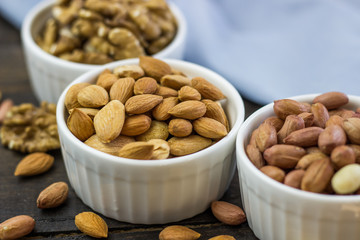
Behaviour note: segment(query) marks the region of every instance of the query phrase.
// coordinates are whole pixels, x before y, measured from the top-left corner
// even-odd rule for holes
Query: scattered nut
[[[49,208],[54,208],[59,206],[64,203],[67,198],[68,194],[68,187],[67,183],[63,182],[57,182],[52,184],[43,190],[39,195],[37,199],[37,207],[42,209]]]
[[[211,204],[211,208],[212,212],[214,215],[219,221],[224,223],[228,225],[239,225],[244,222],[246,221],[246,217],[244,211],[239,207],[233,204],[223,201],[213,201]]]
[[[160,240],[175,240],[173,239],[182,240],[195,240],[199,238],[200,238],[201,234],[187,227],[178,225],[172,225],[174,226],[169,226],[165,228],[160,232],[159,237]]]
[[[16,176],[32,176],[40,174],[45,172],[49,170],[52,166],[54,162],[54,157],[48,154],[40,152],[36,152],[38,153],[32,153],[28,155],[21,160],[16,167],[14,174]]]
[[[79,230],[87,235],[97,238],[106,238],[108,235],[108,227],[105,221],[98,215],[92,212],[82,212],[75,216],[75,224]]]
[[[27,215],[20,215],[13,217],[1,223],[0,224],[0,239],[3,240],[9,240],[18,239],[23,237],[27,235],[31,232],[32,232],[35,226],[35,220],[31,217]]]

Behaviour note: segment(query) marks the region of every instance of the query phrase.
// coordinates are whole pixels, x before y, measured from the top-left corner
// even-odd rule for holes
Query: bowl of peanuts
[[[286,99],[276,100],[253,113],[243,124],[238,134],[236,146],[237,150],[237,163],[242,201],[249,224],[257,237],[261,239],[327,239],[358,239],[360,235],[360,135],[360,96],[347,95],[341,92],[327,92],[323,93],[297,96]]]
[[[187,28],[185,18],[177,6],[173,3],[168,4],[165,0],[137,1],[67,0],[49,0],[38,3],[27,15],[24,20],[21,31],[21,37],[28,73],[33,90],[39,101],[57,102],[58,98],[66,86],[81,74],[110,62],[139,57],[141,55],[149,55],[158,58],[167,58],[182,59],[184,53]]]
[[[79,198],[87,205],[106,216],[125,222],[148,224],[169,223],[189,218],[206,210],[213,201],[220,199],[229,186],[236,170],[235,149],[236,136],[244,117],[244,105],[241,97],[235,88],[224,78],[210,70],[195,64],[175,59],[158,59],[142,55],[139,59],[132,59],[111,63],[81,75],[64,90],[57,104],[57,121],[62,152],[69,181]]]

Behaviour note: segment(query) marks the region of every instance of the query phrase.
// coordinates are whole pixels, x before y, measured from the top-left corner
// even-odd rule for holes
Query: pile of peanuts
[[[275,115],[267,118],[252,133],[246,151],[248,158],[261,172],[273,179],[288,186],[310,192],[341,195],[360,194],[360,107],[353,109],[345,108],[350,100],[346,94],[339,92],[327,92],[314,98],[312,103],[299,102],[291,99],[283,99],[274,101],[273,108]]]

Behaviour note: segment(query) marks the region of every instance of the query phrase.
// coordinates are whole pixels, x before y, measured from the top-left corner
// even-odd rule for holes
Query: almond
[[[152,109],[156,106],[163,101],[163,97],[151,94],[144,94],[140,95],[137,95],[130,98],[126,101],[125,106],[126,112],[129,114],[141,114],[146,112]]]
[[[135,79],[137,79],[144,76],[144,71],[140,66],[136,65],[123,65],[115,68],[114,67],[113,73],[117,75],[118,77],[122,78],[129,77]]]
[[[190,135],[190,136],[182,138],[174,137],[168,140],[168,141],[170,148],[170,153],[173,155],[177,156],[181,156],[197,152],[208,147],[212,144],[212,140],[207,138],[202,137],[197,135]]]
[[[325,129],[319,136],[318,141],[318,145],[321,151],[326,154],[330,154],[331,152],[336,146],[345,145],[347,139],[344,131],[343,128],[338,125],[333,125],[326,128]]]
[[[206,108],[205,104],[199,101],[191,100],[183,102],[182,102],[178,104],[169,110],[168,113],[176,117],[185,119],[192,120],[202,117],[206,112]]]
[[[96,82],[96,85],[103,87],[106,91],[109,91],[113,84],[118,80],[118,76],[117,76],[114,74],[107,72],[102,73],[104,74],[100,74]]]
[[[200,117],[202,118],[199,118],[193,122],[193,127],[195,131],[196,132],[200,135],[204,137],[215,139],[218,139],[223,137],[227,135],[228,133],[225,126],[219,122],[211,118],[204,117]]]
[[[308,107],[304,104],[294,100],[290,99],[282,99],[280,100],[275,100],[274,103],[273,108],[275,113],[280,119],[285,120],[288,115],[297,115],[304,112],[308,112]]]
[[[264,151],[264,158],[269,165],[271,165],[279,167],[283,169],[287,169],[295,167],[297,163],[306,153],[305,149],[302,148],[297,146],[282,144],[278,144],[269,148]]]
[[[161,159],[165,159],[169,157],[170,151],[170,147],[167,141],[166,141],[162,139],[152,139],[147,142],[150,143],[154,145],[153,153],[151,159],[157,160]]]
[[[280,169],[279,167],[268,165],[261,167],[260,170],[262,172],[269,177],[281,183],[283,183],[285,177],[285,173],[284,170]]]
[[[171,67],[165,62],[155,58],[148,56],[140,56],[139,59],[139,64],[140,66],[148,76],[154,78],[158,81],[165,75],[167,75],[171,74]]]
[[[178,96],[180,101],[195,100],[201,100],[201,95],[195,88],[188,86],[183,86],[178,92]]]
[[[263,152],[268,148],[276,144],[277,144],[277,135],[275,127],[267,123],[262,123],[258,128],[257,133],[255,137],[256,145],[261,152]]]
[[[213,214],[219,221],[228,225],[239,225],[247,220],[244,212],[240,207],[230,203],[223,201],[213,201],[211,204],[211,209]]]
[[[109,93],[110,95],[110,99],[113,100],[118,100],[124,104],[129,98],[133,96],[135,81],[133,78],[127,77],[129,78],[122,78],[115,82],[112,86]]]
[[[64,101],[65,106],[68,111],[74,108],[81,107],[80,103],[78,101],[77,96],[80,90],[88,86],[90,86],[90,83],[78,83],[71,86],[66,93]]]
[[[307,191],[320,193],[324,191],[330,182],[331,179],[334,173],[334,170],[329,159],[325,158],[316,161],[311,164],[306,171],[302,179],[301,185],[301,189]]]
[[[144,77],[139,79],[135,82],[134,89],[134,93],[135,95],[146,94],[152,94],[156,92],[157,88],[157,82],[154,78],[148,77]]]
[[[151,124],[151,118],[144,114],[139,114],[141,115],[133,115],[126,118],[122,129],[121,134],[127,136],[136,136],[141,134],[145,132],[150,128]]]
[[[67,183],[63,182],[57,182],[52,184],[43,190],[39,195],[37,199],[37,207],[42,209],[49,208],[54,208],[59,206],[64,203],[67,198],[68,194],[68,187]]]
[[[356,157],[355,153],[351,147],[350,146],[342,145],[340,146],[335,147],[331,153],[331,157],[330,158],[332,163],[334,164],[335,170],[337,170],[345,166],[356,162]]]
[[[67,120],[67,125],[69,129],[72,133],[76,137],[81,141],[84,141],[94,134],[95,132],[93,121],[86,113],[77,108],[76,108],[72,110],[70,115]]]
[[[201,101],[205,104],[206,108],[206,112],[204,115],[204,117],[208,117],[216,120],[223,124],[226,128],[228,132],[230,129],[228,120],[223,108],[222,107],[220,103],[207,99],[205,99]]]
[[[77,96],[77,99],[81,106],[85,107],[96,108],[101,107],[107,104],[109,100],[109,96],[107,91],[102,87],[97,85],[90,85],[80,90]]]
[[[170,97],[166,98],[152,110],[152,115],[155,119],[160,121],[164,121],[170,118],[172,116],[167,112],[171,109],[178,104],[178,98],[176,97]]]
[[[313,103],[321,103],[329,110],[338,108],[348,103],[349,101],[349,100],[346,94],[339,92],[328,92],[318,96],[313,99]]]
[[[166,122],[157,121],[152,119],[150,127],[146,132],[135,137],[137,141],[148,141],[152,139],[161,139],[165,140],[168,138],[169,134],[168,130],[168,126]]]
[[[45,172],[49,170],[52,166],[54,162],[54,157],[48,154],[40,152],[36,152],[38,153],[32,153],[26,156],[20,161],[16,167],[14,174],[16,176],[31,176],[40,174]]]
[[[235,238],[229,235],[219,235],[214,237],[213,237],[208,240],[236,240]]]
[[[89,146],[102,152],[117,156],[118,153],[121,148],[125,145],[132,142],[135,142],[135,138],[121,135],[119,136],[109,143],[103,143],[96,134],[95,134],[85,141],[84,143]]]
[[[263,156],[259,149],[254,145],[248,144],[246,148],[246,153],[251,162],[259,169],[265,165],[265,159],[264,161]]]
[[[344,130],[345,130],[348,137],[352,144],[360,144],[360,118],[347,118],[349,119],[345,119],[343,123]]]
[[[193,127],[191,122],[189,120],[183,119],[173,119],[169,121],[168,129],[169,133],[176,137],[184,137],[189,136],[192,132]]]
[[[191,84],[191,80],[188,78],[184,76],[180,75],[166,75],[161,78],[160,83],[163,86],[168,87],[173,89],[178,90],[184,86],[188,86]],[[200,100],[199,98],[198,100]]]
[[[323,128],[317,127],[309,127],[307,128],[303,128],[292,132],[285,138],[283,140],[284,143],[298,146],[305,147],[315,146],[318,142],[318,140],[320,135],[324,130]]]
[[[92,120],[95,116],[99,111],[99,109],[91,108],[84,108],[78,107],[80,108],[76,108],[86,114],[87,114]],[[74,109],[71,109],[69,112],[70,115],[72,113]]]
[[[154,148],[154,144],[141,141],[136,141],[138,142],[134,142],[126,144],[123,148],[121,148],[118,154],[119,157],[134,159],[147,160],[152,158]]]
[[[111,100],[106,106],[102,108],[94,118],[94,125],[97,136],[105,143],[110,142],[119,136],[123,126],[125,119],[125,109],[123,104],[118,100]]]
[[[97,238],[106,238],[108,235],[108,227],[105,221],[98,215],[92,212],[83,212],[75,216],[75,224],[79,230],[87,235]]]
[[[177,97],[178,95],[178,91],[174,90],[174,89],[162,86],[158,86],[157,91],[156,90],[155,94],[164,97],[162,98],[173,97]]]
[[[31,232],[32,232],[35,226],[35,220],[31,217],[27,215],[20,215],[13,217],[1,223],[0,224],[0,239],[3,240],[7,240],[18,239],[23,237],[27,235]]]
[[[306,172],[302,169],[297,169],[299,170],[293,170],[286,174],[285,178],[284,179],[284,184],[291,187],[298,189],[300,189],[301,185],[301,182],[303,177],[305,173]]]
[[[7,113],[13,106],[14,105],[12,100],[10,99],[7,99],[3,100],[0,106],[0,124],[2,123],[5,118],[5,117]]]
[[[191,86],[197,90],[198,90],[202,97],[202,98],[206,99],[215,100],[213,101],[224,99],[225,97],[221,90],[217,87],[205,79],[200,77],[194,77],[191,81]]]
[[[312,104],[311,108],[311,112],[312,112],[314,116],[314,120],[313,125],[316,126],[323,128],[325,128],[326,122],[327,122],[329,118],[329,114],[327,109],[326,108],[322,103],[318,102],[319,103]]]
[[[306,128],[305,127],[305,124],[303,119],[300,117],[296,115],[288,115],[286,118],[282,127],[277,133],[278,144],[279,143],[284,143],[284,139],[291,133],[297,130]]]
[[[160,240],[195,240],[197,239],[202,235],[197,232],[187,227],[178,225],[172,225],[174,226],[169,226],[165,228],[160,232],[159,237]]]

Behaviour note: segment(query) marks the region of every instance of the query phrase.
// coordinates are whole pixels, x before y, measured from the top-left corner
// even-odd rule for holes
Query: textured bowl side
[[[55,1],[56,0],[51,0],[47,1],[42,1],[31,10],[29,12],[25,18],[21,31],[21,36],[27,68],[31,84],[36,96],[39,101],[46,101],[55,103],[63,91],[75,78],[88,71],[97,68],[102,67],[102,65],[98,65],[82,64],[63,60],[47,53],[38,46],[33,39],[41,30],[44,25],[44,23],[51,15],[51,8]],[[174,39],[166,48],[154,55],[157,58],[167,58],[182,59],[184,55],[187,29],[187,24],[184,16],[175,4],[171,3],[170,7],[178,23],[178,31]]]
[[[180,61],[165,59],[171,66],[191,76],[202,76],[220,87],[229,98],[224,107],[229,114],[229,119],[232,129],[228,135],[216,144],[205,150],[187,156],[164,160],[153,161],[130,160],[109,155],[98,151],[87,146],[74,137],[67,128],[64,119],[66,115],[63,102],[67,89],[65,89],[59,100],[57,107],[57,119],[62,151],[69,180],[76,193],[83,201],[87,205],[106,216],[122,221],[134,223],[151,224],[167,223],[177,221],[191,217],[202,212],[208,208],[211,202],[220,198],[229,186],[236,168],[235,151],[236,134],[244,118],[244,109],[242,100],[237,91],[223,78],[211,71],[197,65]],[[97,69],[81,76],[71,84],[94,79],[103,69]],[[139,61],[134,59],[118,63],[113,63],[103,67],[111,69],[122,64],[134,64]]]
[[[295,189],[290,188],[271,179],[260,172],[250,161],[247,157],[244,149],[249,139],[251,132],[266,118],[273,115],[273,104],[269,104],[251,115],[243,124],[239,131],[236,144],[237,148],[237,163],[242,201],[247,217],[249,225],[257,237],[261,239],[277,240],[288,239],[296,240],[305,239],[333,240],[338,239],[359,239],[360,233],[359,222],[360,224],[360,196],[329,196],[311,193]],[[352,107],[360,106],[360,97],[350,96],[351,103],[347,106]],[[294,97],[296,100],[310,102],[317,94]]]

